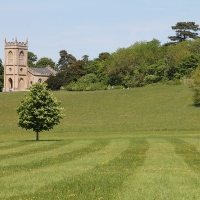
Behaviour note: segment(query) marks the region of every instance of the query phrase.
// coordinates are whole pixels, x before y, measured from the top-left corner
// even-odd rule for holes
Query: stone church
[[[6,38],[5,41],[5,52],[4,73],[4,90],[5,92],[12,91],[24,91],[28,90],[31,85],[37,82],[41,83],[48,79],[49,75],[56,75],[56,71],[50,67],[48,66],[45,68],[30,68],[28,65],[28,40],[25,41],[27,42],[18,42],[16,38],[15,41],[11,42],[6,42]]]

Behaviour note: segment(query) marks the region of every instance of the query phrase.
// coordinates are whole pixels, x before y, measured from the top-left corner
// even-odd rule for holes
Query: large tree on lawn
[[[176,24],[176,25],[171,27],[174,31],[175,29],[176,34],[175,36],[171,36],[167,37],[173,42],[171,43],[176,43],[184,41],[188,39],[194,39],[198,38],[198,33],[196,33],[200,30],[199,25],[195,24],[195,22],[179,22],[177,23]]]
[[[30,89],[29,96],[25,96],[25,99],[21,100],[21,105],[17,107],[17,112],[19,116],[18,125],[23,128],[28,129],[32,129],[36,134],[36,139],[38,142],[39,138],[39,132],[41,132],[45,130],[50,131],[48,130],[53,129],[53,126],[59,124],[61,119],[64,117],[63,110],[63,109],[59,107],[60,103],[50,92],[50,91],[46,89],[47,84],[45,83],[41,84],[39,83],[35,83]]]

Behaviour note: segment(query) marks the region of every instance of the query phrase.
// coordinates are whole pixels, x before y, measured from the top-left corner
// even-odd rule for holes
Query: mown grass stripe
[[[198,152],[200,152],[200,139],[195,137],[196,138],[190,138],[192,137],[188,138],[179,138],[184,141],[186,141],[184,142],[191,144],[189,145],[195,146]]]
[[[81,174],[93,168],[98,165],[108,162],[113,159],[120,154],[127,148],[129,144],[129,140],[123,140],[117,139],[111,141],[105,148],[99,151],[93,152],[73,161],[60,164],[60,163],[56,164],[46,167],[42,167],[39,169],[27,172],[23,174],[17,174],[13,176],[1,178],[0,181],[0,186],[5,190],[0,192],[0,198],[7,198],[14,195],[16,199],[18,195],[25,193],[32,193],[44,186],[58,181],[72,177],[77,174]]]
[[[149,146],[145,139],[141,138],[135,138],[137,139],[132,139],[127,149],[117,156],[112,160],[107,162],[104,164],[98,165],[94,168],[82,174],[75,175],[72,179],[63,180],[58,183],[53,183],[47,186],[42,188],[33,194],[32,197],[34,196],[37,199],[55,199],[61,195],[66,197],[66,199],[79,199],[83,200],[94,199],[109,199],[109,200],[113,199],[113,195],[116,191],[120,190],[123,183],[138,167],[142,165],[145,159],[145,154]],[[31,196],[28,195],[23,197],[27,198]]]
[[[18,153],[19,155],[22,151],[23,154],[26,150],[27,151],[31,150],[33,152],[37,149],[43,147],[47,145],[51,145],[56,142],[37,142],[39,143],[34,142],[32,143],[28,143],[22,146],[16,148],[8,149],[10,150],[6,149],[0,151],[0,158],[3,159],[5,157],[10,157],[12,155],[17,156]]]
[[[0,154],[3,154],[7,152],[7,151],[11,151],[13,152],[18,150],[18,148],[28,146],[26,145],[30,145],[28,143],[20,142],[12,141],[14,142],[6,142],[6,143],[1,145],[0,148],[1,152],[0,150]]]
[[[6,148],[11,146],[12,149],[13,145],[12,147],[11,145],[16,144],[16,141],[8,141],[4,142],[6,141],[1,141],[0,144],[0,150],[4,148]]]
[[[177,138],[173,137],[175,138],[169,138],[168,141],[170,141],[175,147],[175,152],[181,157],[182,157],[185,162],[191,169],[195,171],[195,172],[200,174],[200,154],[199,150],[196,145],[198,144],[196,142],[195,145],[193,141],[193,143],[194,145],[191,144],[191,140],[188,140],[188,142],[182,140],[182,139]]]
[[[37,158],[34,162],[30,162],[24,165],[14,165],[3,167],[1,167],[2,171],[1,169],[0,177],[5,176],[3,177],[8,176],[12,173],[13,175],[17,173],[23,173],[28,171],[35,170],[43,166],[43,167],[52,165],[56,163],[60,163],[61,164],[65,162],[69,162],[70,161],[81,157],[89,153],[101,150],[105,146],[109,143],[109,140],[98,140],[91,142],[88,141],[88,145],[86,139],[86,143],[83,143],[86,145],[80,144],[77,145],[77,150],[75,147],[69,148],[71,147],[67,147],[71,150],[67,151],[64,151],[60,154],[59,154],[52,156],[47,156],[47,157],[43,159],[38,161]],[[73,145],[72,143],[71,146]]]
[[[157,199],[199,199],[200,189],[199,187],[200,183],[199,177],[194,173],[174,151],[174,146],[165,140],[163,139],[151,138],[153,139],[147,139],[150,145],[150,147],[146,155],[146,160],[143,166],[139,168],[127,180],[124,184],[122,190],[118,192],[117,196],[114,198],[117,199],[135,200],[142,199],[148,200]]]
[[[56,149],[51,150],[41,153],[42,152],[35,153],[31,155],[22,155],[21,157],[17,157],[5,159],[0,161],[0,166],[2,167],[14,165],[24,165],[28,163],[37,162],[39,162],[47,158],[55,158],[60,154],[62,154],[68,152],[68,153],[83,147],[91,143],[93,141],[91,140],[85,140],[79,141],[81,140],[75,140],[75,141],[69,144],[68,143],[63,146],[60,147],[55,150]]]
[[[73,140],[67,140],[63,141],[59,141],[59,142],[54,141],[45,142],[43,143],[42,141],[38,143],[36,141],[36,144],[30,147],[28,146],[27,148],[25,147],[19,150],[20,151],[12,152],[8,152],[7,154],[5,153],[4,155],[0,155],[0,160],[7,159],[15,158],[19,157],[30,154],[35,154],[39,152],[41,153],[47,151],[52,151],[52,150],[56,151],[56,149],[61,147],[67,144],[69,144],[73,142]]]

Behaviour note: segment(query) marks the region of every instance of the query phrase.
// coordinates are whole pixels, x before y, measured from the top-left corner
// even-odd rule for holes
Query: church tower
[[[16,38],[15,41],[11,42],[6,42],[6,38],[5,41],[5,53],[4,72],[4,88],[6,92],[11,91],[24,91],[28,89],[28,82],[27,78],[28,70],[28,40],[25,42],[18,42]]]

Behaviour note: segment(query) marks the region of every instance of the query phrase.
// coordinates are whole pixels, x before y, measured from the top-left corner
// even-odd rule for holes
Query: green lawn
[[[160,85],[134,89],[101,91],[91,92],[72,92],[60,91],[53,93],[61,101],[66,113],[65,119],[51,131],[40,133],[40,141],[36,142],[34,133],[17,127],[17,115],[15,109],[27,92],[0,93],[0,189],[0,199],[49,199],[108,200],[135,200],[190,199],[200,199],[200,107],[194,107],[192,101],[192,91],[185,85],[174,86]]]

